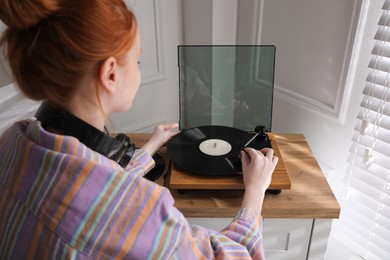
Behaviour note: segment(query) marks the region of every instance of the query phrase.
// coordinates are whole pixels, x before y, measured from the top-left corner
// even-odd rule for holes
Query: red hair
[[[5,49],[14,79],[21,90],[27,97],[36,100],[46,100],[63,107],[72,97],[85,75],[90,72],[98,74],[99,65],[109,57],[116,57],[120,63],[133,44],[137,29],[135,16],[127,7],[123,0],[34,0],[28,1],[0,0],[0,19],[8,26],[0,41],[0,45],[6,45]]]

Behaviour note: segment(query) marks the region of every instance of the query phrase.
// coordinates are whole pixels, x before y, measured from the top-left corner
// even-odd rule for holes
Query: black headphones
[[[42,127],[49,127],[65,135],[69,135],[77,138],[81,142],[93,150],[117,162],[121,167],[126,167],[133,155],[136,147],[130,142],[130,138],[123,134],[119,134],[114,138],[96,128],[68,112],[50,105],[46,102],[43,102],[34,116],[42,123]]]
[[[121,167],[125,168],[131,160],[136,148],[127,135],[121,133],[115,136],[114,138],[109,135],[107,129],[103,132],[65,110],[53,106],[44,101],[40,106],[35,115],[36,118],[42,123],[42,127],[46,128],[47,127],[54,129],[64,135],[69,135],[74,137],[91,149],[117,162]],[[156,154],[153,158],[156,162],[156,167],[146,175],[144,177],[150,180],[155,180],[161,175],[164,169],[164,163],[161,157]]]

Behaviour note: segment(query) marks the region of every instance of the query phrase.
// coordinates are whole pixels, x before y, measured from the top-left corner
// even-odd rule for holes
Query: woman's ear
[[[118,69],[118,64],[115,58],[113,57],[109,57],[103,62],[99,69],[99,80],[101,84],[109,93],[113,93],[115,92],[118,79],[118,74],[117,67]]]

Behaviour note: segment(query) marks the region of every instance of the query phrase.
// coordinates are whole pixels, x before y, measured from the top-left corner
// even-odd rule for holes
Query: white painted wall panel
[[[177,0],[170,0],[168,4],[160,0],[148,0],[138,1],[128,0],[127,3],[130,8],[134,10],[138,20],[141,38],[141,42],[143,53],[140,62],[142,78],[141,86],[134,102],[133,106],[129,111],[112,115],[113,131],[118,132],[151,132],[156,124],[165,123],[178,122],[179,114],[179,110],[177,52],[177,45],[181,43],[182,35],[181,1]]]
[[[140,89],[134,103],[133,108],[126,112],[112,115],[111,119],[112,127],[112,131],[119,132],[135,132],[151,131],[156,124],[170,122],[178,122],[178,91],[177,46],[181,41],[182,37],[181,20],[181,0],[170,0],[169,5],[163,5],[161,0],[148,0],[138,1],[128,0],[127,3],[129,7],[135,11],[139,24],[143,54],[141,61],[141,65],[142,80]],[[4,109],[4,104],[16,95],[22,101],[22,97],[15,91],[11,93],[7,90],[9,97],[4,97],[1,101],[3,104],[1,113],[7,113],[7,110],[13,110],[12,106]],[[17,118],[28,118],[32,115],[30,102],[24,102],[26,109],[21,111],[30,111],[22,114]],[[7,85],[12,81],[4,72],[0,70],[0,84]],[[9,120],[14,120],[5,114],[1,118],[8,118],[6,123],[4,120],[1,125],[9,125]],[[4,29],[4,25],[0,24],[0,32]]]
[[[336,0],[322,1],[302,0],[292,1],[275,0],[265,1],[261,43],[266,44],[275,44],[277,48],[277,65],[276,84],[288,90],[318,101],[333,108],[337,100],[341,81],[343,74],[344,60],[348,53],[347,45],[349,40],[351,19],[353,20],[355,0],[344,1]]]
[[[307,105],[310,109],[314,108],[325,114],[338,118],[340,111],[343,94],[347,86],[345,85],[355,32],[360,5],[360,1],[352,0],[339,0],[321,1],[303,0],[289,1],[276,0],[272,1],[264,1],[263,12],[263,17],[261,25],[261,44],[275,44],[277,49],[275,84],[279,91]]]

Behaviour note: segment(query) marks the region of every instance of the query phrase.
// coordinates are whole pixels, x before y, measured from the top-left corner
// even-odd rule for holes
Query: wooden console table
[[[332,220],[339,217],[340,207],[321,170],[310,148],[302,134],[285,134],[275,136],[291,181],[291,189],[284,190],[279,194],[267,194],[264,201],[262,213],[264,217],[264,238],[267,260],[271,259],[324,259],[329,234]],[[215,229],[222,229],[236,214],[239,209],[243,194],[242,190],[191,190],[183,194],[175,190],[170,190],[175,200],[175,205],[189,220],[190,224],[196,224]],[[131,139],[139,147],[149,138],[150,134],[130,134]],[[161,152],[167,163],[170,162],[163,147]],[[164,185],[164,179],[160,178],[157,182]],[[165,176],[170,173],[167,171]]]

